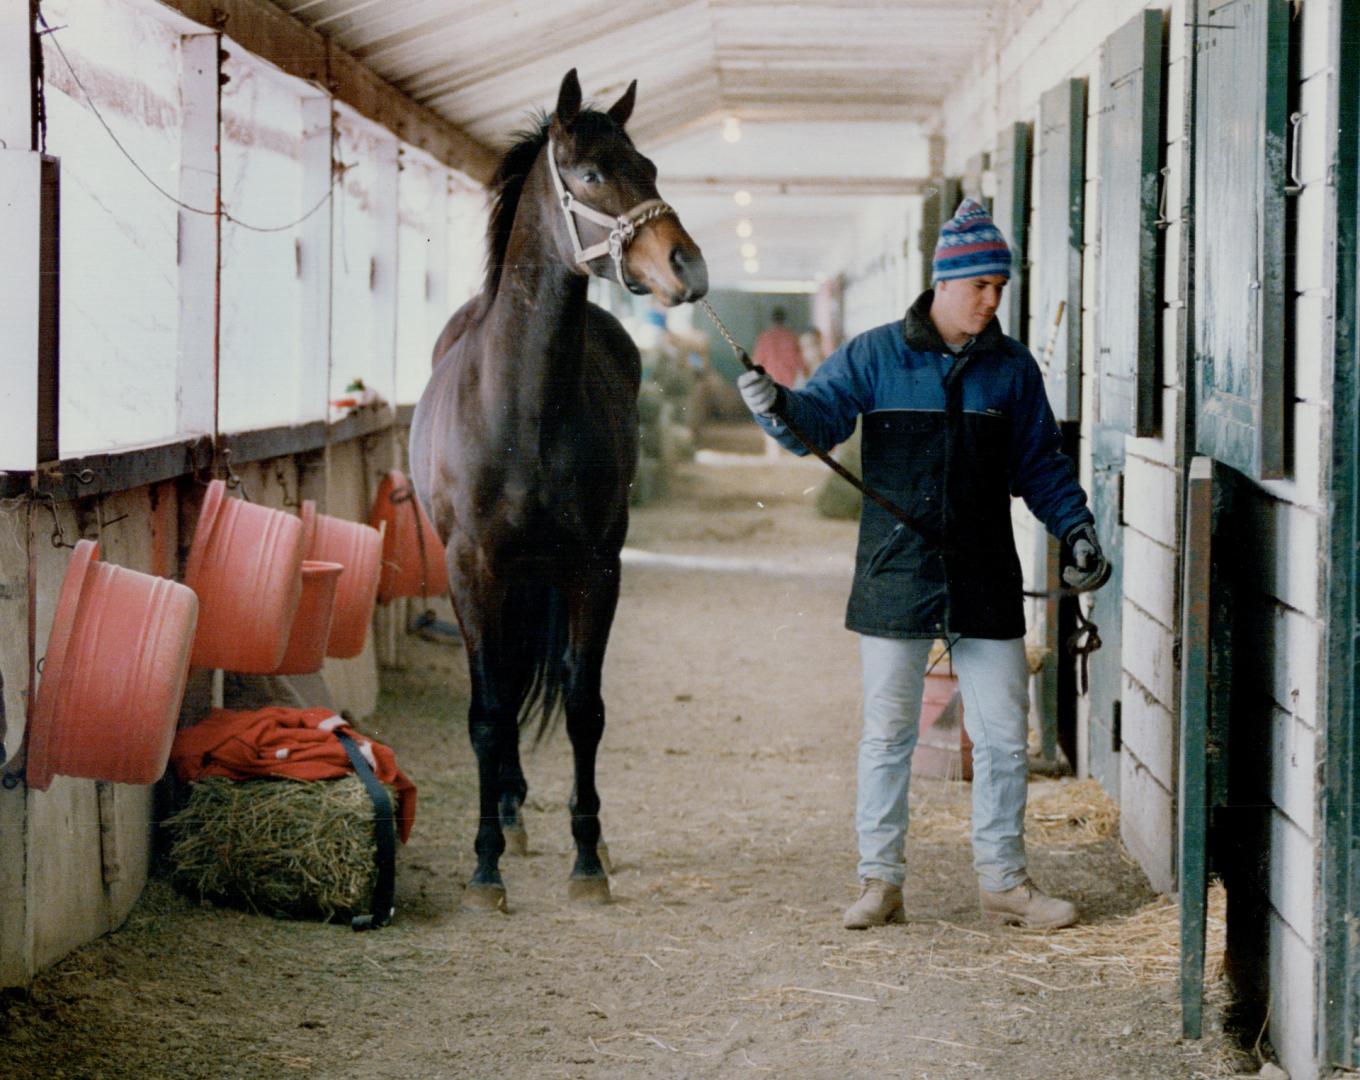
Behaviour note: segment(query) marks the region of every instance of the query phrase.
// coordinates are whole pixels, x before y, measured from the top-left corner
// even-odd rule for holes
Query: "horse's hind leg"
[[[601,690],[601,673],[606,646],[618,599],[619,568],[617,561],[571,592],[571,675],[566,701],[567,730],[574,751],[575,777],[571,806],[571,828],[577,851],[568,891],[573,900],[602,903],[610,899],[607,868],[601,857],[600,802],[595,780],[596,753],[604,729],[605,713]]]
[[[505,841],[505,850],[511,855],[528,856],[528,840],[521,809],[527,797],[527,783],[520,764],[518,736],[508,747],[502,761],[499,783],[499,812],[501,828]]]

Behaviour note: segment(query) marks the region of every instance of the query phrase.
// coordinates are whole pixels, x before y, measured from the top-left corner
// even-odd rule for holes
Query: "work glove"
[[[1104,585],[1111,573],[1111,566],[1102,551],[1093,524],[1085,523],[1077,526],[1068,533],[1064,541],[1071,554],[1072,564],[1062,570],[1063,582],[1069,587],[1081,591],[1093,591]]]
[[[744,372],[737,378],[737,386],[746,405],[754,415],[764,417],[772,416],[778,397],[778,386],[762,367],[757,366],[752,369]]]

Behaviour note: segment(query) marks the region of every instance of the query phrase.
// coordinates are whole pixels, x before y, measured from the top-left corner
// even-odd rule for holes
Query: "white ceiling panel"
[[[628,130],[661,169],[661,186],[707,251],[716,284],[744,276],[734,229],[739,218],[749,218],[760,235],[760,275],[788,280],[819,273],[818,250],[851,229],[865,194],[924,177],[927,170],[924,135],[946,94],[1024,0],[463,0],[272,0],[406,93],[490,147],[501,147],[535,109],[551,109],[563,74],[576,67],[587,96],[606,106],[636,77],[639,99]],[[744,210],[733,205],[731,180],[769,180]],[[722,140],[722,124],[731,116],[741,121],[742,139],[733,145]],[[788,194],[777,194],[780,177],[792,182]],[[666,178],[676,177],[675,195],[668,194]]]

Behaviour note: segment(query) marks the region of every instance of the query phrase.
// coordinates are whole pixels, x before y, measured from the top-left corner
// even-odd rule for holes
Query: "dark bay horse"
[[[668,307],[699,298],[707,291],[707,269],[698,248],[657,193],[655,166],[638,152],[623,129],[635,102],[636,81],[606,113],[584,107],[575,70],[563,79],[554,115],[539,120],[505,153],[494,179],[483,291],[453,316],[435,347],[435,368],[411,423],[410,460],[414,486],[446,546],[449,584],[468,655],[472,693],[468,722],[480,780],[477,866],[464,894],[464,908],[505,910],[505,890],[498,865],[508,836],[524,844],[520,808],[528,791],[519,760],[519,726],[536,713],[541,737],[562,705],[574,754],[575,780],[570,810],[576,858],[568,889],[572,899],[607,902],[610,890],[602,858],[594,761],[605,722],[600,675],[619,593],[620,559],[638,450],[639,353],[617,319],[586,301],[588,274],[617,279],[635,294],[651,294]]]

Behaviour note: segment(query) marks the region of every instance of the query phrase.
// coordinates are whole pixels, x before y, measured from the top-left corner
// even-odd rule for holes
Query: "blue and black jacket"
[[[780,405],[795,426],[822,448],[843,443],[861,415],[864,483],[904,509],[918,527],[908,527],[868,499],[863,503],[854,582],[847,610],[846,627],[862,634],[894,638],[934,638],[945,634],[997,639],[1019,638],[1025,631],[1021,570],[1011,526],[1010,497],[1020,496],[1053,536],[1066,537],[1074,527],[1093,520],[1070,459],[1061,452],[1060,436],[1037,365],[1024,344],[1003,335],[995,319],[956,356],[944,342],[928,317],[934,291],[926,291],[902,319],[858,335],[827,358],[802,390],[780,389]],[[795,454],[807,452],[783,423],[761,417],[766,430]]]

